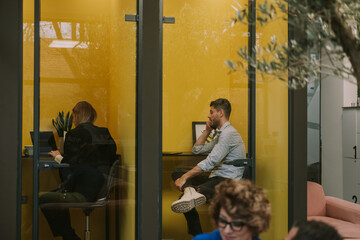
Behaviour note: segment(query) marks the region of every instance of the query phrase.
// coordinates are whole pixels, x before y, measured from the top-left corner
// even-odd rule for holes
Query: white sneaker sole
[[[197,207],[205,203],[206,203],[206,197],[204,196],[199,196],[199,197],[187,200],[184,200],[180,199],[174,202],[171,206],[172,211],[178,213],[184,213],[188,212],[195,207]]]

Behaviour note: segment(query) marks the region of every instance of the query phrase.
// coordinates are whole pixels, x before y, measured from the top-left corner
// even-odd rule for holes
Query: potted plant
[[[58,141],[58,148],[61,154],[62,152],[63,154],[63,148],[65,136],[67,131],[71,130],[72,126],[73,117],[71,113],[69,112],[68,111],[65,117],[64,111],[60,111],[57,116],[56,119],[52,119],[52,123],[56,130],[59,138]]]

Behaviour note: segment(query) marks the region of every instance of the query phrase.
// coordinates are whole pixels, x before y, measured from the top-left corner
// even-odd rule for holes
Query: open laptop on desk
[[[44,158],[47,160],[52,159],[52,158],[48,153],[53,150],[56,150],[57,148],[53,132],[51,131],[40,131],[39,134],[39,156],[40,158]],[[34,133],[32,130],[30,133],[32,142],[34,146]]]

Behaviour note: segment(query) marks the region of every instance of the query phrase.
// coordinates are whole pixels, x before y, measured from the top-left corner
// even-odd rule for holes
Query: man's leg
[[[198,213],[194,207],[191,207],[188,212],[184,212],[184,215],[187,221],[188,231],[188,233],[194,236],[198,235],[198,234],[202,233],[202,230]],[[194,188],[198,185],[202,184],[208,180],[208,177],[205,175],[200,175],[188,180],[183,186],[184,192],[183,196],[182,194],[180,197],[180,201],[185,193],[189,195],[193,194],[197,194],[197,193]],[[188,170],[178,168],[173,171],[172,176],[173,180],[175,181],[188,171]],[[201,195],[198,195],[202,199],[204,204],[207,200]],[[174,203],[178,202],[179,200],[173,203],[173,207]]]
[[[196,191],[204,195],[205,195],[207,203],[208,202],[210,202],[212,198],[215,191],[215,186],[226,179],[227,178],[218,177],[215,177],[211,178],[207,178],[207,181],[195,187]],[[198,234],[202,233],[202,230],[200,222],[199,215],[195,207],[188,212],[184,213],[188,226],[188,233],[194,236],[198,235]]]
[[[202,229],[198,212],[197,211],[195,207],[188,212],[184,213],[185,218],[186,218],[188,229],[188,233],[194,236],[198,235],[198,234],[202,233]]]
[[[205,203],[206,199],[204,195],[197,192],[195,189],[196,186],[202,184],[207,181],[208,181],[208,177],[204,174],[202,174],[187,180],[185,184],[183,185],[182,189],[184,192],[180,199],[174,202],[171,206],[172,210],[177,213],[184,213],[189,211],[195,207],[199,206]],[[175,181],[188,171],[186,170],[178,168],[173,171],[172,176],[173,180]]]
[[[226,178],[215,176],[217,177],[208,178],[207,181],[195,187],[196,191],[202,194],[206,197],[207,202],[210,202],[214,194],[216,185],[225,180],[226,180]]]

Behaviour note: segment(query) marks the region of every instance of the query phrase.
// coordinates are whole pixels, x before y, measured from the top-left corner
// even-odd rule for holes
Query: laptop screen
[[[54,135],[52,131],[40,131],[39,134],[39,152],[42,153],[47,153],[51,151],[51,150],[55,150],[57,149],[55,140]],[[34,146],[34,133],[32,130],[30,133],[32,142]]]

